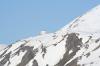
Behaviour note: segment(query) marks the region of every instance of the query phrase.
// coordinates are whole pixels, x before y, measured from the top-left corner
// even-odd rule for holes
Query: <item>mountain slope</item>
[[[52,33],[44,33],[38,36],[34,37],[32,37],[25,39],[17,41],[13,44],[10,45],[0,52],[0,66],[99,66],[100,64],[100,30],[99,25],[100,27],[100,6],[97,6],[97,7],[93,9],[85,14],[79,17],[74,20],[69,24],[63,28],[56,32]]]
[[[100,27],[99,29],[100,24],[99,20],[100,22],[100,5],[96,7],[92,9],[92,10],[81,16],[80,16],[73,21],[70,23],[72,24],[70,24],[64,27],[66,28],[68,26],[69,28],[70,29],[76,32],[86,32],[84,33],[88,32],[86,33],[90,32],[88,33],[93,32],[100,32]]]

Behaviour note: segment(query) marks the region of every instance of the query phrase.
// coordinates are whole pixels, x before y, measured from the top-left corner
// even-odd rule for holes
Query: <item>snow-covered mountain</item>
[[[53,33],[48,33],[42,32],[42,34],[38,36],[34,37],[32,37],[25,39],[17,41],[13,44],[10,45],[0,52],[0,66],[100,66],[100,32],[100,6],[97,6],[90,11],[83,15],[77,18],[61,29]]]

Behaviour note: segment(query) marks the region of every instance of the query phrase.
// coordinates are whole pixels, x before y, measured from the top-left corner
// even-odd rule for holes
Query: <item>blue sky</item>
[[[67,24],[71,21],[78,16],[83,14],[92,8],[99,4],[100,4],[100,0],[0,0],[0,43],[9,44],[15,42],[15,41],[20,39],[38,35],[40,31],[45,30],[49,32],[53,32],[60,29],[61,28]]]

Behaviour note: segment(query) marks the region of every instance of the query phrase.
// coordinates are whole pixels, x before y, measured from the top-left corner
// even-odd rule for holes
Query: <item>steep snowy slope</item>
[[[92,10],[81,16],[80,16],[74,20],[74,21],[69,24],[70,25],[65,26],[65,28],[68,27],[72,30],[76,32],[88,32],[86,33],[90,32],[88,33],[93,32],[100,32],[100,27],[99,29],[100,25],[100,5],[96,7],[92,9]]]
[[[99,29],[100,23],[100,6],[97,6],[97,7],[93,9],[89,12],[88,12],[82,16],[79,17],[74,20],[69,24],[63,28],[57,31],[58,32],[50,33],[42,32],[42,34],[36,37],[32,37],[25,39],[17,41],[13,44],[10,45],[0,52],[0,66],[100,66],[100,27]]]

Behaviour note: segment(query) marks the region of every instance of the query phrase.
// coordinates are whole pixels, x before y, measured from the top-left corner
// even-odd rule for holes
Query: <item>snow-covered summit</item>
[[[63,28],[53,33],[47,33],[44,31],[41,32],[41,35],[34,37],[29,37],[29,38],[17,41],[15,43],[10,45],[1,51],[0,52],[0,66],[100,66],[100,27],[99,29],[100,23],[100,6],[97,6],[97,7],[93,9],[85,14],[79,17],[74,20],[69,24]]]
[[[64,29],[67,28],[71,30],[71,31],[78,32],[84,32],[89,33],[93,32],[91,33],[100,32],[100,27],[99,29],[100,25],[100,5],[98,5],[98,6],[94,8],[85,14],[79,17],[74,20],[68,25],[64,27]]]

